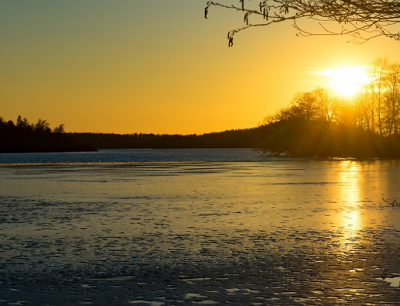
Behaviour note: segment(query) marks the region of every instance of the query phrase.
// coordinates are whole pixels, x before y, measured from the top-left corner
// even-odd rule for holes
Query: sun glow
[[[343,66],[343,67],[335,69],[326,70],[320,73],[320,74],[329,78],[329,86],[334,89],[334,91],[341,95],[349,97],[359,92],[363,85],[369,83],[370,79],[368,75],[367,68],[362,66]]]

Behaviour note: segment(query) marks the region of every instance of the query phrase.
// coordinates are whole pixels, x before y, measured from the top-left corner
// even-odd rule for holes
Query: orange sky
[[[64,123],[68,132],[161,133],[198,134],[222,130],[254,127],[266,116],[287,105],[296,92],[312,90],[327,83],[326,78],[313,72],[349,65],[369,65],[378,57],[388,56],[391,61],[399,61],[400,43],[386,38],[380,38],[363,45],[346,44],[348,37],[321,37],[299,38],[290,24],[246,31],[236,34],[233,48],[227,48],[226,31],[242,25],[243,15],[211,7],[208,20],[204,19],[205,1],[166,0],[73,0],[63,1],[45,0],[25,1],[5,0],[0,2],[0,116],[15,121],[18,115],[28,118],[31,123],[44,118],[54,127]]]

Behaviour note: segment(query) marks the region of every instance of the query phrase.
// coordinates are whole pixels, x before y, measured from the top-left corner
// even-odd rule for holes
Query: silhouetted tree
[[[18,116],[17,121],[17,127],[21,130],[31,130],[31,127],[28,120],[25,118],[21,119],[23,118],[20,116]]]
[[[388,60],[385,58],[378,58],[374,63],[373,67],[370,72],[371,77],[370,88],[371,95],[372,100],[372,104],[375,108],[375,112],[377,116],[377,120],[376,122],[377,126],[380,136],[383,136],[383,94],[385,90],[386,75],[387,73]]]
[[[395,63],[389,65],[386,76],[385,104],[385,108],[384,112],[385,118],[384,120],[385,124],[385,134],[390,137],[393,134],[398,134],[399,120],[399,114],[400,78],[400,65]]]
[[[243,20],[245,25],[228,32],[229,47],[233,45],[233,38],[235,34],[243,30],[255,27],[266,26],[273,24],[290,22],[298,32],[297,35],[307,36],[314,35],[349,35],[354,42],[361,43],[380,36],[384,36],[400,40],[400,33],[396,27],[400,21],[400,0],[287,0],[251,0],[247,1],[243,0],[230,0],[235,4],[228,4],[211,1],[207,1],[205,11],[205,18],[208,18],[210,6],[216,6],[239,12],[243,14]],[[305,28],[301,22],[304,20],[313,20],[319,27],[320,31]]]
[[[45,120],[43,120],[39,119],[37,123],[34,126],[34,131],[37,132],[41,132],[50,133],[51,131],[49,123]]]
[[[312,93],[306,92],[302,92],[304,93],[299,93],[295,94],[294,98],[292,102],[292,103],[296,105],[297,111],[301,117],[308,121],[315,118],[316,113],[317,109],[317,103],[315,95]]]
[[[391,63],[386,59],[377,59],[370,71],[370,83],[366,85],[357,97],[352,101],[334,95],[332,91],[322,88],[318,88],[310,92],[296,94],[288,107],[280,110],[275,115],[269,116],[264,120],[264,144],[261,149],[267,154],[272,155],[288,154],[294,156],[315,156],[372,157],[400,157],[400,65],[396,63]]]
[[[62,124],[57,127],[53,129],[53,133],[65,133],[65,129],[63,128],[65,128],[64,124]]]
[[[64,133],[64,125],[62,124],[54,129],[52,134],[49,123],[45,120],[39,119],[37,123],[30,125],[28,120],[19,116],[18,117],[15,125],[12,120],[5,122],[0,116],[0,152],[47,152],[84,151],[91,151],[95,150],[92,146],[78,140],[72,136]]]

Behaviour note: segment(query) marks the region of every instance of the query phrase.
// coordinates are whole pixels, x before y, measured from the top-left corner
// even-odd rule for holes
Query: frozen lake
[[[336,305],[342,303],[357,305],[396,304],[400,299],[397,279],[400,274],[398,258],[400,241],[400,207],[392,207],[381,199],[400,200],[400,162],[391,160],[360,161],[265,158],[250,150],[119,150],[94,153],[40,154],[0,154],[0,304],[69,305],[84,304],[105,305],[179,305],[204,304],[264,305]]]

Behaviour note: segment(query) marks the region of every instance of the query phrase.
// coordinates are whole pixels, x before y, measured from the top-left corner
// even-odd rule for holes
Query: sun
[[[363,85],[368,84],[370,81],[366,67],[362,66],[344,66],[339,68],[322,71],[321,74],[322,75],[329,77],[329,86],[334,89],[334,91],[343,96],[349,97],[359,92]]]

